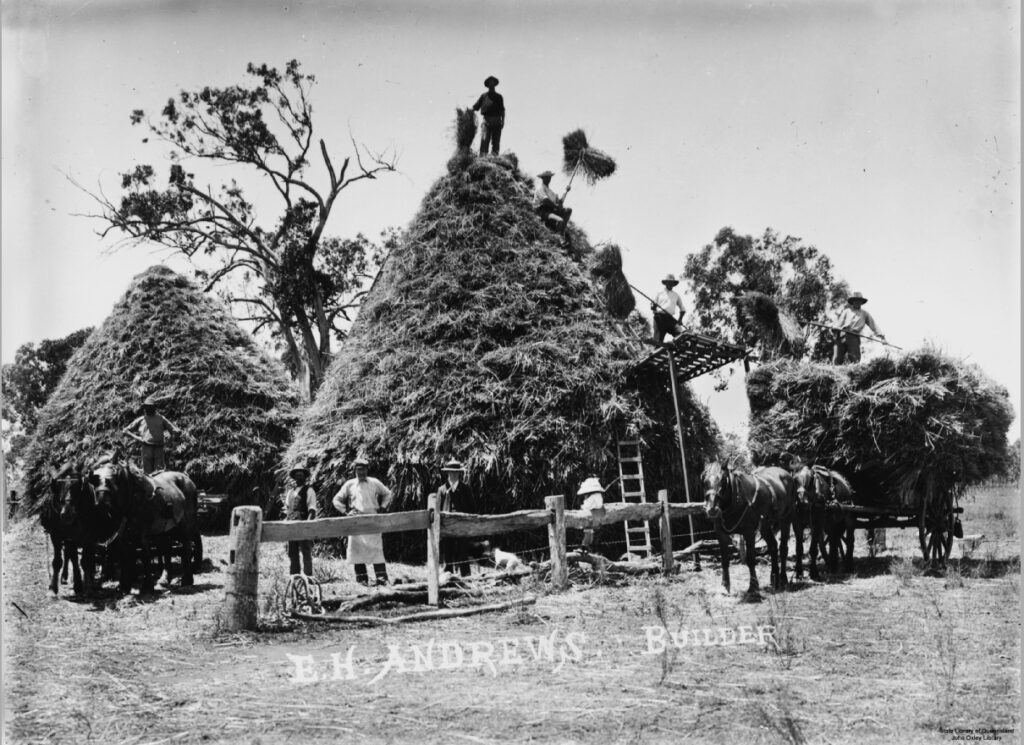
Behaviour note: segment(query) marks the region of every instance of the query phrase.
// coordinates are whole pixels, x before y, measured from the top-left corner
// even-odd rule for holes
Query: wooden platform
[[[671,342],[663,345],[636,364],[629,373],[636,379],[652,376],[659,376],[666,381],[669,376],[669,354],[674,362],[677,379],[681,383],[695,378],[738,360],[745,360],[748,352],[744,347],[725,343],[714,338],[691,333],[682,333]]]

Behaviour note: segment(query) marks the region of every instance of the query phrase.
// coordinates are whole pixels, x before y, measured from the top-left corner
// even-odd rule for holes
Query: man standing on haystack
[[[155,396],[148,396],[143,403],[143,413],[122,431],[140,443],[142,468],[146,475],[166,469],[165,452],[165,442],[167,434],[181,434],[180,430],[158,412],[156,406],[157,400]]]
[[[872,315],[861,307],[868,301],[860,292],[853,292],[847,300],[847,306],[841,311],[834,324],[836,332],[833,363],[837,365],[847,362],[852,363],[860,363],[861,353],[861,346],[860,341],[863,330],[866,325],[880,340],[885,341],[885,336],[879,331]]]
[[[286,493],[285,502],[285,520],[312,520],[317,518],[317,496],[313,487],[307,483],[311,473],[305,468],[299,467],[293,469],[288,473],[295,486]],[[288,552],[290,563],[290,575],[300,574],[300,553],[302,560],[302,573],[308,576],[312,576],[312,540],[307,540],[288,542]]]
[[[653,319],[654,341],[659,344],[663,343],[666,334],[670,334],[674,337],[682,333],[681,322],[685,313],[680,295],[672,289],[679,283],[673,274],[668,274],[662,281],[664,289],[657,294],[651,308],[654,313]]]
[[[541,182],[535,190],[533,206],[535,211],[546,225],[553,228],[557,232],[564,232],[572,213],[572,208],[564,208],[563,203],[564,197],[559,197],[550,187],[550,181],[553,175],[549,169],[537,175],[537,179]],[[551,220],[553,215],[558,220]]]
[[[462,480],[465,473],[462,463],[452,459],[443,465],[442,472],[446,478],[446,483],[441,486],[437,493],[437,508],[439,512],[472,512],[472,496],[469,486]],[[468,540],[463,538],[444,538],[441,543],[441,552],[446,571],[454,574],[457,570],[461,576],[467,577],[471,575],[470,558],[470,546]]]
[[[334,508],[342,515],[374,514],[388,510],[392,499],[392,492],[377,479],[368,477],[368,462],[363,458],[357,458],[354,463],[355,477],[345,482],[332,501]],[[387,585],[389,582],[383,550],[382,534],[362,534],[348,537],[347,562],[353,565],[357,583],[369,586],[368,568],[372,563],[378,584]]]
[[[483,120],[481,135],[480,155],[486,155],[489,147],[491,153],[495,155],[499,154],[501,135],[505,119],[505,110],[503,97],[494,90],[499,83],[499,79],[490,75],[484,82],[487,91],[483,93],[472,107],[473,111],[480,111]]]

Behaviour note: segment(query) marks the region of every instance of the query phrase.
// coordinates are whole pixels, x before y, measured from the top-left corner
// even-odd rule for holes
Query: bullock
[[[842,510],[840,503],[851,501],[853,492],[851,485],[840,473],[819,465],[800,465],[794,473],[798,499],[808,504],[811,534],[811,542],[809,554],[810,579],[818,580],[817,559],[819,549],[829,571],[834,573],[838,570],[839,550],[843,543],[843,569],[848,573],[853,571],[854,520]],[[826,539],[828,555],[826,560]]]
[[[730,590],[729,563],[730,535],[739,534],[744,537],[746,552],[745,560],[750,574],[748,595],[756,595],[758,591],[754,553],[755,534],[759,531],[768,548],[771,561],[771,581],[773,589],[780,590],[786,587],[786,567],[788,544],[795,498],[793,477],[785,469],[774,467],[762,467],[749,474],[732,471],[729,465],[711,461],[706,467],[701,477],[705,493],[705,512],[712,521],[720,547],[723,589],[727,594]],[[780,531],[780,542],[775,539],[775,530]]]
[[[141,563],[140,594],[153,592],[154,586],[151,570],[152,547],[163,547],[167,554],[159,584],[168,584],[169,552],[166,548],[171,538],[181,538],[182,571],[181,586],[193,585],[193,546],[198,534],[197,512],[198,508],[198,489],[185,473],[164,471],[148,476],[131,463],[123,464],[114,457],[100,463],[88,478],[95,489],[97,506],[101,513],[120,523],[117,556],[120,567],[119,589],[123,593],[130,593],[135,578],[136,548],[140,552]]]

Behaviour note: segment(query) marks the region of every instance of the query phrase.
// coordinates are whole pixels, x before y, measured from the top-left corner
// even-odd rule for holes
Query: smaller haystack
[[[782,463],[792,455],[831,466],[851,477],[860,503],[887,503],[915,507],[941,493],[959,493],[963,488],[1002,473],[1007,465],[1006,435],[1014,415],[1007,390],[989,379],[980,369],[926,348],[894,358],[880,358],[861,364],[843,366],[785,361],[762,365],[748,376],[747,391],[751,409],[750,450],[756,463]]]
[[[69,361],[67,371],[43,411],[27,455],[30,511],[40,503],[48,475],[59,463],[92,459],[119,443],[137,457],[138,449],[121,431],[138,415],[142,398],[153,394],[161,400],[160,411],[187,434],[171,440],[167,456],[170,468],[187,472],[202,490],[227,493],[240,501],[255,501],[255,489],[266,507],[273,489],[274,475],[298,417],[300,397],[281,366],[258,348],[253,338],[239,327],[223,304],[166,267],[154,266],[137,276],[109,316]]]

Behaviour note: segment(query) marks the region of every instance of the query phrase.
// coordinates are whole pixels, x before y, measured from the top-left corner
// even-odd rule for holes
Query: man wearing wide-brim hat
[[[553,173],[548,169],[536,175],[539,182],[534,194],[533,206],[535,211],[549,228],[558,232],[564,231],[572,214],[572,208],[564,208],[563,203],[564,197],[559,197],[550,187],[550,183]]]
[[[457,512],[474,513],[472,492],[464,480],[466,470],[459,460],[449,460],[441,467],[445,482],[437,491],[437,509],[441,512]],[[472,570],[470,565],[472,542],[463,538],[445,538],[440,542],[441,559],[447,571],[453,574],[457,571],[461,576],[470,576]]]
[[[316,491],[308,482],[311,472],[303,467],[294,467],[289,472],[289,478],[294,485],[285,495],[285,520],[316,520],[318,507]],[[301,572],[312,577],[312,540],[288,541],[288,552],[290,563],[290,574],[300,574],[300,554],[302,561]]]
[[[605,491],[597,477],[588,477],[581,485],[578,490],[577,495],[581,501],[580,510],[592,512],[604,510],[604,497]],[[588,551],[593,547],[595,533],[594,529],[584,529],[582,547],[584,551]]]
[[[685,313],[681,298],[673,288],[680,283],[673,274],[667,274],[662,280],[663,289],[655,295],[655,302],[650,306],[654,314],[653,319],[654,341],[659,344],[663,342],[666,334],[670,334],[674,337],[682,333],[681,322]]]
[[[480,111],[483,121],[481,133],[480,155],[486,155],[489,148],[491,153],[495,155],[499,154],[501,135],[505,120],[505,109],[503,97],[494,90],[500,81],[495,77],[491,75],[485,79],[484,84],[487,89],[479,98],[472,108],[475,111]]]
[[[860,292],[853,292],[847,299],[847,304],[838,315],[834,324],[836,331],[836,336],[834,344],[834,364],[853,363],[859,363],[861,356],[861,336],[866,325],[880,339],[884,341],[885,337],[878,328],[871,314],[861,307],[868,301]]]
[[[355,477],[345,482],[332,501],[334,508],[342,515],[376,514],[387,510],[392,500],[392,493],[381,481],[368,476],[369,463],[364,457],[358,457],[353,463]],[[351,535],[348,540],[347,561],[353,566],[357,583],[369,585],[368,566],[373,565],[378,584],[385,585],[389,583],[384,554],[381,534]]]
[[[140,443],[142,467],[145,473],[150,474],[166,469],[165,444],[168,434],[182,434],[176,426],[157,411],[158,398],[151,394],[142,402],[142,414],[130,423],[123,431],[128,436]]]

